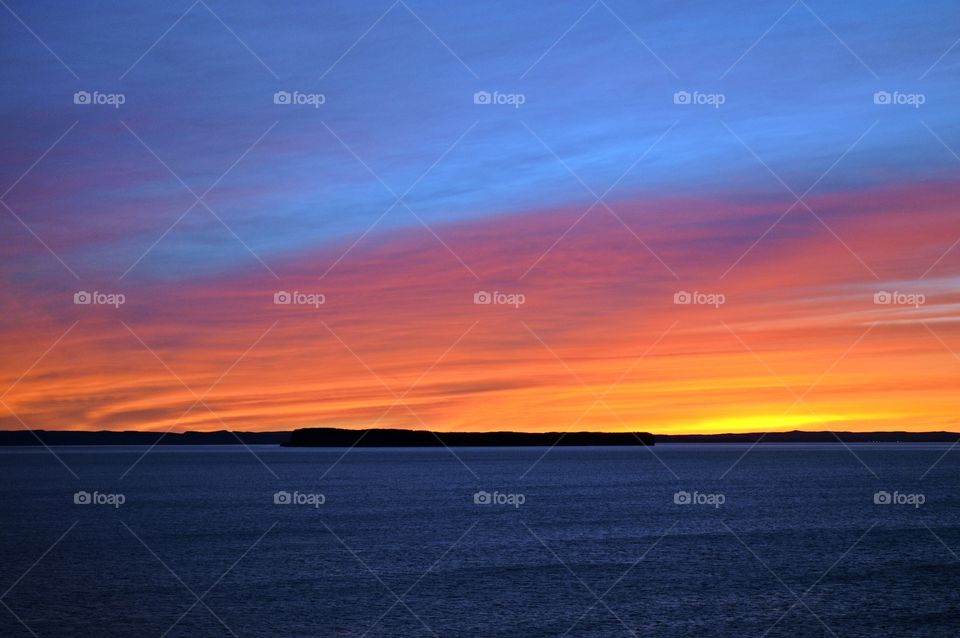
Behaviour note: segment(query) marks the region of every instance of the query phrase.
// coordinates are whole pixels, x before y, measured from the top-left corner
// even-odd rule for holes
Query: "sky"
[[[699,433],[789,430],[957,430],[960,426],[960,180],[960,6],[949,1],[753,2],[430,2],[48,2],[4,1],[0,13],[0,110],[5,124],[0,169],[0,429],[274,430],[319,426],[548,431],[600,430]]]

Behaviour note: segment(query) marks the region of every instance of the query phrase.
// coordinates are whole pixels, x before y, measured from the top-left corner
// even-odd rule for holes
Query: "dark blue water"
[[[554,448],[519,449],[446,449],[341,450],[222,447],[156,448],[130,469],[147,448],[57,448],[56,452],[78,479],[44,448],[0,450],[0,550],[0,636],[486,636],[956,636],[960,630],[960,503],[960,448],[943,456],[947,445],[761,445],[743,456],[748,446],[719,444],[620,448]],[[74,504],[75,493],[82,490],[101,503]]]

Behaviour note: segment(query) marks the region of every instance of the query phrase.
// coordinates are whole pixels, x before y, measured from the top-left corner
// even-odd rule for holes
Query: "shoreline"
[[[21,430],[0,431],[0,447],[124,445],[274,445],[288,447],[483,447],[585,446],[590,447],[615,446],[639,446],[663,444],[730,443],[748,444],[779,443],[952,443],[960,441],[960,433],[940,431],[930,432],[883,431],[871,432],[856,432],[804,431],[704,434],[657,435],[644,432],[561,432],[529,433],[504,431],[475,433],[438,432],[423,430],[383,429],[305,428],[289,431],[255,432],[234,432],[226,431],[170,433],[131,431]]]

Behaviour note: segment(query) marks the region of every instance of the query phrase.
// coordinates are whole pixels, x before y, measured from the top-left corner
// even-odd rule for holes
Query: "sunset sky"
[[[566,2],[238,2],[186,0],[130,9],[123,2],[8,2],[0,11],[4,135],[0,162],[0,429],[277,430],[308,426],[409,427],[443,430],[638,430],[679,433],[785,430],[959,430],[960,410],[960,9],[956,2],[768,2]],[[474,303],[481,292],[496,293],[494,303]]]

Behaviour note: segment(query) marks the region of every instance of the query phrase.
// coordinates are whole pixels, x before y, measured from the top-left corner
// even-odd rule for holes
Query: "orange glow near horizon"
[[[854,203],[836,195],[815,203],[816,210],[872,209],[871,228],[855,230],[857,215],[830,220],[847,247],[810,216],[797,210],[722,278],[771,220],[772,209],[716,210],[712,216],[684,214],[705,202],[620,203],[617,208],[630,227],[677,271],[676,278],[611,216],[592,214],[539,262],[539,258],[582,211],[551,211],[445,226],[440,235],[480,278],[476,280],[425,230],[359,246],[324,278],[320,277],[346,247],[301,254],[279,268],[280,282],[257,271],[182,282],[83,282],[81,288],[124,291],[128,301],[119,308],[72,305],[73,289],[54,286],[6,309],[0,334],[5,356],[0,365],[0,428],[167,431],[280,430],[311,426],[412,428],[445,431],[648,431],[665,434],[792,430],[959,430],[956,392],[960,378],[960,251],[944,254],[956,238],[956,188],[940,186],[858,195]],[[319,307],[273,304],[276,290],[323,293],[327,301]],[[520,307],[473,304],[478,290],[524,294]],[[874,304],[874,294],[881,290],[924,294],[923,305]],[[677,291],[722,293],[722,306],[674,304]],[[737,216],[753,221],[743,237],[731,237],[721,222]],[[875,214],[909,205],[915,217]],[[15,282],[4,280],[10,298],[17,299]]]

